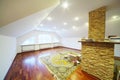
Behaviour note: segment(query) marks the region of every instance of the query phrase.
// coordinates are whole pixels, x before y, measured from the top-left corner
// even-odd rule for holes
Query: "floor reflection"
[[[25,59],[24,59],[23,63],[27,65],[29,65],[34,66],[36,61],[35,62],[35,58],[33,57],[29,57]]]

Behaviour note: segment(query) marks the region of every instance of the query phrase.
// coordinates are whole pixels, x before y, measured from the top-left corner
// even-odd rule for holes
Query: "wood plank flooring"
[[[75,51],[80,53],[80,51],[66,48],[58,47],[59,48],[47,49],[38,51],[24,52],[20,54],[17,54],[17,55],[12,64],[11,67],[8,72],[4,80],[56,80],[52,74],[48,71],[44,64],[42,64],[39,60],[39,56],[43,54],[52,54],[50,55],[57,53],[55,52],[66,51],[70,50]],[[72,73],[66,80],[99,80],[99,79],[93,76],[86,73],[87,72],[82,71],[80,67]]]

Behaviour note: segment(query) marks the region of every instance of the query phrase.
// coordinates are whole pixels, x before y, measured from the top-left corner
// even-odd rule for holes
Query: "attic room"
[[[120,11],[119,0],[61,0],[30,0],[32,1],[24,0],[1,0],[0,3],[0,80],[120,80],[120,26],[119,28],[120,22]]]

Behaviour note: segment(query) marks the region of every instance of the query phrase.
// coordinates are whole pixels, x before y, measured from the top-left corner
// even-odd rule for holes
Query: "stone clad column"
[[[82,63],[81,61],[82,70],[84,70],[84,71],[97,77],[102,80],[113,80],[114,64],[114,45],[113,43],[109,43],[99,42],[101,43],[97,42],[99,43],[95,42],[82,42]]]
[[[89,34],[88,34],[90,39],[91,39],[95,40],[90,42],[89,40],[84,41],[80,41],[82,42],[82,57],[81,64],[82,70],[97,77],[102,80],[113,80],[114,64],[114,43],[106,42],[104,42],[105,32],[105,17],[106,7],[101,7],[101,8],[94,10],[90,12],[89,13]]]
[[[105,37],[105,19],[106,15],[105,17],[106,11],[106,7],[101,7],[101,8],[94,10],[90,12],[89,13],[89,33],[88,34],[89,38],[91,38],[95,40],[103,40]]]

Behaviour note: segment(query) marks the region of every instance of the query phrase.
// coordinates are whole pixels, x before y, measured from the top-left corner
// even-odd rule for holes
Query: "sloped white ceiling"
[[[26,17],[22,19],[7,25],[0,28],[0,34],[3,34],[11,36],[18,37],[25,34],[26,33],[35,29],[42,31],[45,31],[54,32],[58,34],[62,37],[87,37],[88,35],[88,25],[85,24],[88,22],[88,15],[89,11],[96,9],[102,6],[106,6],[107,4],[106,23],[106,35],[114,34],[119,35],[120,35],[120,32],[117,30],[120,30],[120,26],[119,28],[120,22],[120,8],[119,6],[115,6],[118,1],[120,0],[61,0],[61,4],[59,5],[55,8],[55,7],[51,9],[45,10],[39,12]],[[68,7],[67,9],[63,9],[61,6],[62,2],[65,2],[63,1],[68,2]],[[112,17],[116,15],[117,17],[118,15],[117,20],[113,20]],[[74,20],[75,17],[79,17],[79,20],[77,21]],[[51,17],[52,19],[51,21],[47,20],[48,17]],[[68,23],[66,24],[68,25],[63,25],[64,22]],[[113,4],[115,1],[116,3],[113,6]]]
[[[52,19],[53,20],[49,21],[46,19],[45,19],[40,23],[44,25],[45,26],[39,26],[41,25],[37,26],[41,29],[39,30],[45,30],[54,31],[58,33],[61,37],[87,37],[88,35],[88,25],[85,24],[87,23],[89,19],[89,15],[88,17],[90,11],[98,8],[103,6],[107,6],[106,22],[110,20],[112,16],[116,15],[120,17],[120,6],[115,6],[118,5],[119,1],[115,0],[114,1],[112,0],[66,0],[67,4],[68,2],[68,7],[67,9],[63,9],[60,5],[49,14],[49,17],[52,17]],[[79,17],[79,20],[77,21],[74,20],[75,17]],[[106,36],[109,32],[108,31],[109,29],[107,28]],[[62,24],[65,22],[68,24],[66,25]],[[117,30],[119,29],[117,28],[119,27],[116,27],[117,29],[115,29],[113,30]],[[117,22],[119,21],[120,23],[120,20],[116,20]],[[110,22],[105,23],[108,24],[112,22]],[[110,26],[114,26],[115,24],[112,25],[109,25]],[[116,26],[118,26],[119,26],[119,24],[116,24]],[[118,30],[116,33],[119,33]],[[108,25],[107,24],[106,27],[108,26]],[[116,11],[117,9],[117,13]],[[110,31],[112,32],[112,30]],[[114,33],[110,33],[112,34]]]
[[[37,25],[39,25],[42,20],[47,16],[48,16],[48,15],[56,6],[57,5],[54,6],[49,8],[36,13],[21,19],[9,24],[5,26],[0,28],[0,34],[6,35],[9,36],[18,37],[30,31],[34,30]]]
[[[25,17],[40,11],[50,7],[59,3],[59,0],[0,0],[0,27],[4,26],[10,23]]]

